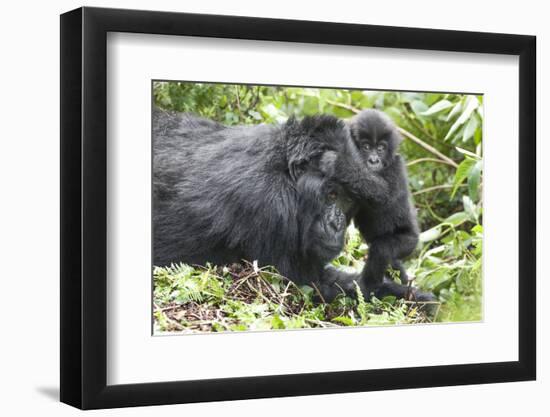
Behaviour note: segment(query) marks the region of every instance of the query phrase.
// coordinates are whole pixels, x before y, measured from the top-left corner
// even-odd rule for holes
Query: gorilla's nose
[[[329,227],[334,231],[338,231],[339,229],[339,222],[337,218],[333,218],[329,223]]]
[[[380,161],[380,159],[376,156],[369,156],[368,159],[368,163],[372,165],[375,165],[379,163]]]
[[[333,215],[330,220],[329,222],[329,226],[336,232],[342,229],[345,221],[345,217],[342,213],[338,213],[334,215]]]

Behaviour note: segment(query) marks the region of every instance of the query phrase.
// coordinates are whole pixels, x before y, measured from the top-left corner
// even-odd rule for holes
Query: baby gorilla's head
[[[349,121],[349,127],[351,136],[360,153],[365,164],[370,169],[376,171],[380,170],[390,165],[400,142],[401,138],[396,126],[390,118],[384,113],[380,111],[371,109],[361,111]]]

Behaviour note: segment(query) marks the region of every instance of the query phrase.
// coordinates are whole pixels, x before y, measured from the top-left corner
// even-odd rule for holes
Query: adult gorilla
[[[388,192],[385,182],[365,169],[360,158],[354,156],[354,146],[344,124],[332,116],[307,117],[300,121],[292,119],[280,125],[237,126],[229,127],[189,114],[178,114],[155,109],[153,115],[153,179],[154,265],[164,265],[176,262],[220,265],[247,260],[257,260],[260,265],[272,265],[283,275],[298,283],[316,282],[325,299],[331,299],[342,289],[353,294],[353,283],[360,276],[339,271],[327,264],[343,249],[345,231],[353,205],[351,197],[358,193],[365,200],[380,201]],[[335,182],[331,173],[334,159],[322,156],[337,154],[340,162],[347,159],[350,181]],[[374,288],[363,287],[364,291],[375,291],[379,296],[387,294],[406,295],[406,287],[386,282]]]

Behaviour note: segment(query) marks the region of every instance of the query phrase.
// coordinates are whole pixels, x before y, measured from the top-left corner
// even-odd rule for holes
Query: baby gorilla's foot
[[[402,298],[408,301],[427,302],[432,302],[437,301],[437,297],[433,294],[429,292],[424,292],[415,287],[407,285],[400,284],[386,277],[385,277],[383,282],[378,286],[371,290],[377,298],[388,296],[394,296],[398,298]]]
[[[439,303],[437,298],[432,292],[424,292],[413,286],[400,284],[386,277],[385,276],[383,282],[374,286],[368,286],[363,290],[364,294],[373,295],[379,299],[389,296],[394,296],[397,298],[410,302],[418,303],[421,311],[432,317],[436,314],[439,307]]]

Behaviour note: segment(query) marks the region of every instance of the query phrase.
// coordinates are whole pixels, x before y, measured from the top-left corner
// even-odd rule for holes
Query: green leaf
[[[451,198],[453,198],[458,188],[468,177],[471,170],[477,161],[468,157],[461,162],[456,171],[453,184],[453,189],[451,194]]]
[[[477,224],[473,227],[472,227],[471,231],[477,234],[482,234],[483,232],[483,226],[479,224]]]
[[[256,120],[262,121],[262,117],[260,113],[256,111],[252,110],[249,110],[249,115],[253,117]]]
[[[445,246],[444,245],[440,245],[427,251],[425,255],[426,257],[431,256],[432,256],[439,253],[444,252],[445,248]]]
[[[330,321],[342,324],[346,326],[353,326],[355,323],[353,319],[347,316],[337,316],[339,317],[335,317]]]
[[[463,204],[466,212],[470,217],[470,218],[476,222],[477,222],[478,214],[476,205],[473,202],[468,196],[464,195],[463,198]]]
[[[271,322],[271,327],[274,329],[285,329],[285,324],[284,322],[278,314],[276,314],[272,317]]]
[[[297,329],[307,327],[306,322],[304,317],[297,316],[289,319],[285,322],[286,329]]]
[[[484,115],[483,108],[483,106],[479,106],[477,109],[477,112],[480,118],[483,119]]]
[[[215,332],[223,332],[227,330],[225,326],[222,324],[217,322],[213,322],[212,325],[212,330]]]
[[[433,105],[427,110],[421,113],[421,115],[426,116],[432,115],[447,109],[453,106],[453,105],[454,104],[447,100],[444,99],[437,102]]]
[[[474,134],[479,125],[478,118],[474,116],[470,117],[470,118],[463,132],[462,140],[463,142],[467,142]]]
[[[424,102],[417,100],[410,102],[411,107],[415,113],[419,115],[423,115],[424,112],[428,110],[428,107]]]
[[[422,283],[427,289],[432,290],[440,286],[448,281],[453,277],[446,268],[438,270],[433,273],[429,275],[424,279]]]
[[[403,101],[407,101],[410,102],[415,101],[419,101],[423,99],[424,95],[423,93],[413,92],[403,92],[401,94]]]
[[[448,122],[458,115],[462,109],[462,103],[460,100],[453,108],[447,116],[446,121]]]
[[[467,121],[474,110],[479,106],[479,102],[475,96],[467,96],[465,107],[462,113],[451,127],[446,135],[444,139],[445,141],[449,139],[455,131]]]
[[[392,295],[387,296],[383,297],[381,301],[385,303],[391,304],[392,305],[396,303],[397,297]]]
[[[427,230],[421,233],[419,237],[420,242],[426,243],[427,242],[432,241],[436,239],[440,236],[441,232],[441,228],[438,226],[435,227]]]
[[[455,147],[457,151],[463,154],[473,158],[477,160],[480,160],[481,158],[480,156],[472,152],[457,146]]]
[[[475,165],[472,168],[469,173],[468,180],[468,186],[469,194],[470,198],[474,201],[478,201],[478,194],[479,186],[481,179],[482,161],[477,161]]]
[[[482,129],[479,128],[475,130],[474,137],[474,142],[478,147],[481,143],[482,139]]]
[[[354,280],[355,290],[356,288],[357,301],[358,305],[357,306],[357,311],[359,315],[361,318],[361,323],[362,325],[366,324],[366,323],[368,319],[368,308],[364,297],[360,288],[358,284]]]
[[[447,223],[456,226],[462,223],[467,220],[469,216],[466,212],[462,211],[453,214],[447,218],[445,219],[444,223]]]

